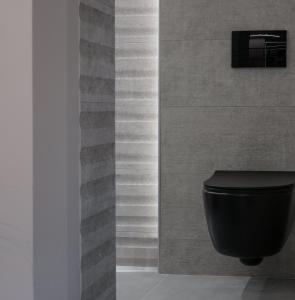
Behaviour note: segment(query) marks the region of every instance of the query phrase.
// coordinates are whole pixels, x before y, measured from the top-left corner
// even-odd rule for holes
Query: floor
[[[152,272],[117,272],[117,300],[291,300],[295,300],[295,280],[284,280],[243,277],[198,276],[174,275],[162,275]]]

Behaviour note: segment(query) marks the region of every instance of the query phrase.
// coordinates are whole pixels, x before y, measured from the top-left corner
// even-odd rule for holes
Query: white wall
[[[0,5],[0,136],[1,140],[0,153],[0,299],[7,300],[47,300],[71,300],[80,299],[79,210],[79,86],[78,75],[79,51],[78,0],[36,0],[33,7],[32,0],[13,1],[9,0],[1,0]]]
[[[33,134],[32,130],[33,116],[32,107],[33,103],[32,88],[32,0],[15,1],[7,0],[0,0],[0,36],[1,40],[0,53],[0,138],[1,142],[0,151],[0,299],[11,300],[21,299],[28,300],[33,298],[33,269],[32,260],[33,222],[33,166],[32,161],[33,141]]]

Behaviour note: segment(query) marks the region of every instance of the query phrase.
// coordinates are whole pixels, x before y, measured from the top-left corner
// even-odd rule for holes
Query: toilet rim
[[[259,187],[251,188],[230,188],[205,186],[204,184],[203,188],[203,192],[205,193],[220,194],[226,194],[230,195],[237,194],[241,195],[250,194],[269,194],[280,193],[278,194],[287,193],[292,193],[294,186],[295,185],[290,185],[282,187],[269,187],[257,188]]]

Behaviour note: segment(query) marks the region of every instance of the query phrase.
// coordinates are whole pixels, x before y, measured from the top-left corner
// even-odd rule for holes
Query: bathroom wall
[[[13,1],[3,0],[0,4],[0,34],[1,38],[0,63],[0,135],[1,139],[0,172],[0,298],[11,300],[16,299],[33,300],[33,295],[33,175],[33,159],[32,155],[33,147],[33,110],[32,71],[32,1],[20,1],[17,6]],[[14,22],[10,21],[15,18]]]
[[[115,73],[114,61],[115,57],[114,40],[114,0],[82,0],[80,6],[80,91],[81,113],[80,118],[81,136],[81,221],[82,257],[81,261],[82,281],[82,299],[115,299],[116,295],[115,282],[115,179],[115,123],[114,119],[115,97],[115,83],[114,79]]]
[[[0,299],[11,300],[19,299],[26,300],[52,299],[75,300],[80,299],[79,212],[79,149],[78,144],[79,134],[78,109],[79,105],[78,88],[78,0],[36,0],[14,1],[4,0],[0,2],[0,34],[1,38],[0,63],[0,136],[1,140],[0,171]]]
[[[79,60],[79,0],[35,0],[33,6],[33,60],[33,151],[34,201],[33,213],[34,281],[34,300],[40,299],[44,300],[53,299],[76,300],[80,299],[80,257],[79,182]],[[24,141],[29,142],[27,136],[23,135],[21,139],[16,139],[18,149],[24,149]],[[19,129],[24,127],[17,118],[12,126]],[[3,297],[1,288],[0,299],[27,299],[21,296],[10,298]],[[18,83],[13,85],[15,90],[22,90]],[[17,106],[16,111],[24,112],[24,108]],[[20,9],[16,7],[9,21],[15,16],[15,11]],[[27,40],[29,34],[25,32],[22,36]],[[18,69],[18,64],[14,63],[12,70]],[[23,60],[27,60],[20,51],[19,54]],[[17,211],[23,211],[23,207],[19,206]],[[17,26],[16,33],[23,27]],[[23,45],[21,40],[16,47]],[[23,204],[23,198],[21,194],[20,199]],[[20,102],[24,101],[21,94]],[[26,173],[23,178],[27,177]]]
[[[132,266],[153,267],[157,265],[158,257],[158,31],[159,23],[158,18],[159,0],[116,0],[116,131],[116,154],[117,224],[116,228],[117,238],[117,266]]]
[[[294,231],[281,254],[266,259],[259,267],[244,267],[235,259],[223,256],[216,253],[209,238],[202,201],[202,182],[217,169],[272,170],[295,170],[295,134],[295,54],[295,36],[294,1],[244,0],[213,1],[197,0],[160,0],[160,104],[161,148],[160,231],[160,272],[165,273],[235,275],[258,275],[288,277],[295,276],[295,236]],[[231,30],[253,30],[257,29],[287,29],[289,35],[288,58],[288,67],[284,69],[231,69]]]

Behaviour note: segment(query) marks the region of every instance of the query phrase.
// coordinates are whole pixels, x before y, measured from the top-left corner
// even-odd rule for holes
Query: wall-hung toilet
[[[287,240],[290,233],[294,217],[294,204],[293,193],[295,181],[295,172],[243,171],[217,171],[209,179],[204,182],[204,187],[203,194],[207,221],[210,235],[214,246],[217,251],[225,255],[239,258],[241,262],[247,265],[256,265],[260,263],[264,257],[270,256],[278,253],[282,248]]]

